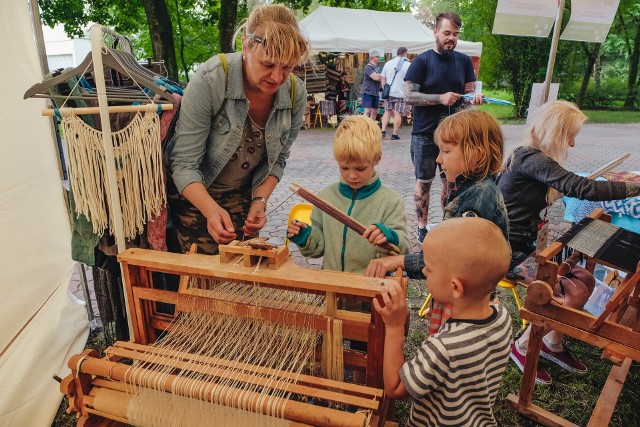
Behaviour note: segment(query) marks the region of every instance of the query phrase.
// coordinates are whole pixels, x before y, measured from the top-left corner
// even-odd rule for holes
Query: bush
[[[582,107],[582,109],[622,109],[626,98],[627,92],[626,82],[620,79],[609,79],[602,82],[601,87],[596,87],[594,80],[590,81]],[[581,82],[575,82],[571,85],[561,85],[559,93],[559,98],[576,102],[580,90]],[[636,105],[640,105],[640,96],[636,100]]]

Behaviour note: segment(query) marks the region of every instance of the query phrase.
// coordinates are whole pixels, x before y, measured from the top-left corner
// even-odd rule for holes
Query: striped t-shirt
[[[512,341],[511,319],[507,311],[502,305],[498,305],[491,316],[484,320],[473,320],[449,319],[435,335],[428,337],[418,349],[415,357],[403,365],[399,373],[402,381],[409,394],[414,398],[407,426],[495,426],[496,422],[492,410],[500,384],[501,378],[507,364]]]

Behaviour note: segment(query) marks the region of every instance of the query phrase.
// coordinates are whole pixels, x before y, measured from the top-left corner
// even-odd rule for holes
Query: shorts
[[[436,160],[439,154],[439,149],[432,137],[421,135],[412,135],[411,140],[411,145],[410,150],[411,158],[414,168],[416,180],[419,182],[427,183],[432,181],[436,174],[437,165]]]
[[[206,219],[198,209],[179,193],[173,183],[169,181],[167,190],[168,204],[173,223],[176,229],[178,239],[183,253],[188,251],[194,242],[198,247],[198,253],[213,255],[218,253],[218,244],[208,232]],[[243,240],[244,235],[242,229],[251,204],[251,188],[244,188],[228,191],[213,190],[210,186],[207,190],[210,196],[222,207],[227,210],[233,223],[237,240]]]
[[[385,110],[390,112],[395,111],[399,113],[404,116],[405,116],[411,112],[411,106],[406,104],[403,98],[389,97],[385,102]]]
[[[362,96],[362,107],[365,108],[379,108],[379,97],[363,93]]]

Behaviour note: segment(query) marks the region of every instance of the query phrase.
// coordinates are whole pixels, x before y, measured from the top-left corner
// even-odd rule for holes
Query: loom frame
[[[125,423],[126,395],[118,382],[123,378],[126,365],[116,363],[130,356],[156,340],[160,331],[171,329],[172,316],[158,311],[155,303],[175,304],[177,311],[193,305],[211,308],[210,297],[199,296],[197,292],[185,293],[186,280],[191,276],[259,283],[264,286],[325,294],[331,298],[352,298],[369,301],[373,298],[380,298],[380,290],[386,281],[399,281],[406,293],[407,278],[375,279],[356,274],[301,268],[288,259],[276,270],[266,262],[257,267],[241,264],[240,254],[237,262],[221,262],[220,257],[192,253],[184,255],[133,248],[119,254],[118,259],[121,265],[133,329],[133,341],[126,343],[118,342],[105,351],[106,356],[100,360],[96,351],[88,350],[69,359],[69,366],[73,373],[61,382],[61,391],[69,396],[69,411],[78,411],[78,425],[119,425],[111,423]],[[345,366],[366,371],[366,386],[305,376],[300,387],[316,387],[321,396],[335,396],[334,390],[344,393],[343,402],[350,404],[359,402],[360,406],[374,410],[370,425],[385,426],[398,425],[388,420],[393,411],[392,401],[383,393],[382,367],[384,343],[384,323],[380,315],[373,309],[370,314],[337,310],[335,318],[342,320],[343,338],[369,342],[366,354],[348,349],[343,349]],[[231,308],[239,314],[259,319],[274,318],[274,310],[226,301],[221,304],[221,313]],[[180,275],[181,280],[179,293],[153,288],[152,271]],[[294,402],[293,417],[301,413],[310,420],[327,418],[321,413],[335,410]],[[275,314],[280,322],[294,325],[302,320],[295,313],[278,310]],[[324,331],[327,326],[327,316],[315,314],[311,323],[313,328]],[[308,425],[299,419],[294,418],[291,425]],[[347,424],[350,413],[339,412]],[[320,352],[316,349],[316,360],[321,360]],[[103,410],[105,406],[114,408],[112,412]]]
[[[558,277],[560,266],[552,260],[567,246],[559,242],[554,242],[536,256],[538,267],[536,280],[529,285],[524,306],[520,311],[520,316],[531,323],[531,332],[519,395],[509,394],[506,399],[507,406],[545,426],[576,426],[576,425],[532,403],[536,373],[543,336],[547,327],[574,338],[603,349],[603,358],[612,361],[613,365],[587,426],[594,427],[608,425],[614,410],[632,361],[640,362],[640,313],[639,308],[640,282],[640,262],[635,271],[629,271],[585,254],[587,270],[593,272],[595,265],[599,264],[625,271],[627,274],[600,316],[594,316],[589,313],[563,306],[553,295],[553,285]],[[599,208],[587,216],[590,218],[610,222],[612,217]]]

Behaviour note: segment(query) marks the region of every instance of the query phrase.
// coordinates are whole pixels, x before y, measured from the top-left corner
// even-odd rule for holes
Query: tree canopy
[[[233,37],[239,22],[245,18],[254,3],[238,0],[39,0],[43,22],[50,27],[61,22],[69,36],[82,36],[84,28],[91,22],[101,23],[131,37],[138,57],[164,61],[170,79],[187,83],[189,74],[200,63],[217,53],[234,51],[237,44]],[[433,25],[434,16],[443,11],[450,10],[458,12],[463,20],[462,39],[484,42],[479,78],[485,82],[485,87],[505,88],[513,93],[516,115],[522,117],[526,112],[533,82],[544,82],[552,36],[542,38],[495,35],[491,32],[498,0],[420,0],[416,3],[405,0],[289,0],[281,2],[297,12],[300,18],[320,5],[389,11],[413,11],[421,21]],[[558,47],[553,81],[561,83],[560,96],[591,108],[618,108],[635,109],[640,107],[639,95],[640,75],[638,65],[640,58],[640,4],[635,0],[621,0],[614,22],[606,40],[601,44],[567,41],[561,40]],[[570,18],[571,2],[567,0],[563,27]]]

